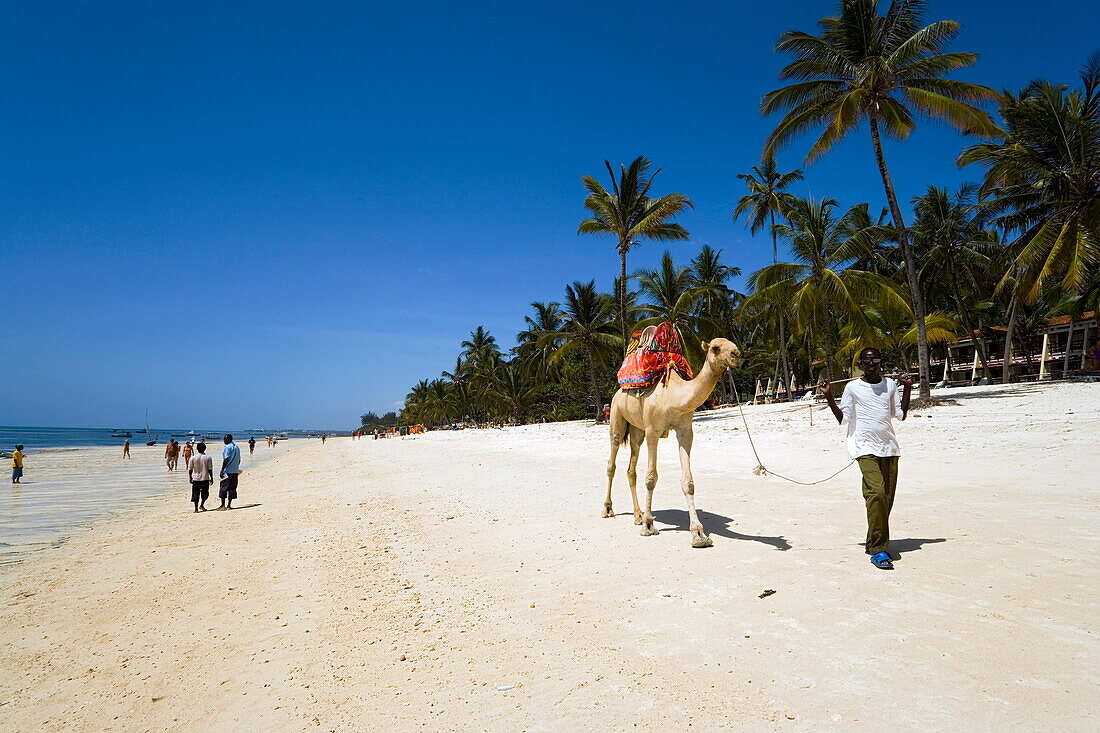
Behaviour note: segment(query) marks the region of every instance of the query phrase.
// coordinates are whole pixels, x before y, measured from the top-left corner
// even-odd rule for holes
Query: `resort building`
[[[1062,316],[1051,319],[1041,326],[1022,332],[1017,326],[1009,367],[1013,381],[1023,381],[1067,378],[1082,374],[1100,374],[1100,332],[1095,312],[1088,312],[1075,321],[1069,316]],[[971,337],[946,345],[947,358],[932,359],[932,381],[942,380],[950,383],[970,383],[984,376],[975,344],[975,338]],[[987,330],[983,340],[993,382],[1000,381],[1004,363],[1006,330],[1005,326],[996,326]]]

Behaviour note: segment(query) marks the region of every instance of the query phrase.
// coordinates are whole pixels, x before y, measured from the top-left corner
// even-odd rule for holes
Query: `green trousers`
[[[899,457],[880,457],[866,454],[857,459],[862,475],[862,492],[865,500],[868,526],[866,541],[866,550],[872,554],[887,551],[890,539],[888,522],[895,495]]]

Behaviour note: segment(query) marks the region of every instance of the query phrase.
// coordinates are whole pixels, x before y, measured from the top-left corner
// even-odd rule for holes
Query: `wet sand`
[[[699,416],[694,453],[696,500],[715,547],[691,550],[674,441],[662,441],[655,509],[660,535],[641,538],[630,514],[623,452],[615,497],[619,517],[601,520],[607,428],[574,423],[422,435],[411,439],[305,442],[242,476],[240,510],[192,515],[184,501],[122,513],[0,572],[0,730],[470,730],[687,729],[810,730],[888,727],[903,729],[1093,729],[1098,714],[1100,574],[1087,554],[1100,538],[1100,505],[1094,471],[1100,463],[1100,387],[1094,384],[937,391],[947,403],[898,426],[904,453],[892,528],[899,560],[893,573],[874,570],[859,546],[866,526],[855,467],[819,486],[803,487],[752,474],[754,463],[736,410]],[[819,407],[810,426],[807,407],[777,405],[748,408],[747,415],[766,465],[798,479],[820,479],[847,463],[840,430]]]
[[[131,445],[131,459],[123,460],[121,446],[48,448],[33,451],[26,457],[26,473],[20,484],[0,487],[0,564],[21,561],[36,550],[59,545],[80,528],[119,512],[131,509],[148,510],[181,497],[187,502],[190,492],[186,469],[181,457],[176,472],[168,472],[164,456],[166,444],[162,442],[155,446]],[[285,442],[275,449],[268,449],[261,441],[254,456],[248,456],[247,443],[241,443],[244,469],[285,452]],[[223,443],[208,442],[208,448],[218,467]]]

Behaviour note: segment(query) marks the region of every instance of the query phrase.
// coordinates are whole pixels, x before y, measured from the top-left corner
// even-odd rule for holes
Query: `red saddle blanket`
[[[625,390],[636,390],[647,389],[654,386],[674,370],[682,379],[689,380],[693,378],[691,369],[684,355],[681,340],[670,322],[665,322],[657,326],[650,326],[643,330],[634,332],[625,357],[617,376],[621,388]]]

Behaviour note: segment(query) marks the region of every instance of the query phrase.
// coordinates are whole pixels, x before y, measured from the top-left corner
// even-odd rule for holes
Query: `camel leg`
[[[615,516],[612,506],[612,487],[614,476],[616,472],[616,459],[619,448],[630,429],[625,417],[613,406],[610,418],[610,454],[607,466],[607,489],[602,516],[607,519]]]
[[[642,524],[642,512],[638,503],[636,482],[637,484],[637,464],[640,454],[640,448],[645,436],[644,430],[631,426],[629,435],[630,455],[627,474],[633,503],[634,513],[634,522],[637,526]]]
[[[677,428],[676,432],[679,449],[679,455],[682,472],[681,479],[681,487],[687,501],[690,524],[689,528],[692,536],[692,547],[697,548],[711,547],[714,543],[706,534],[698,517],[694,500],[694,484],[690,466],[690,455],[693,439],[693,430],[690,421],[685,425]]]
[[[661,433],[651,428],[646,430],[645,436],[648,454],[648,467],[646,477],[647,498],[645,511],[642,516],[642,526],[641,535],[650,536],[659,534],[659,530],[654,527],[654,518],[652,512],[652,505],[653,495],[658,476],[657,471],[657,448]]]

